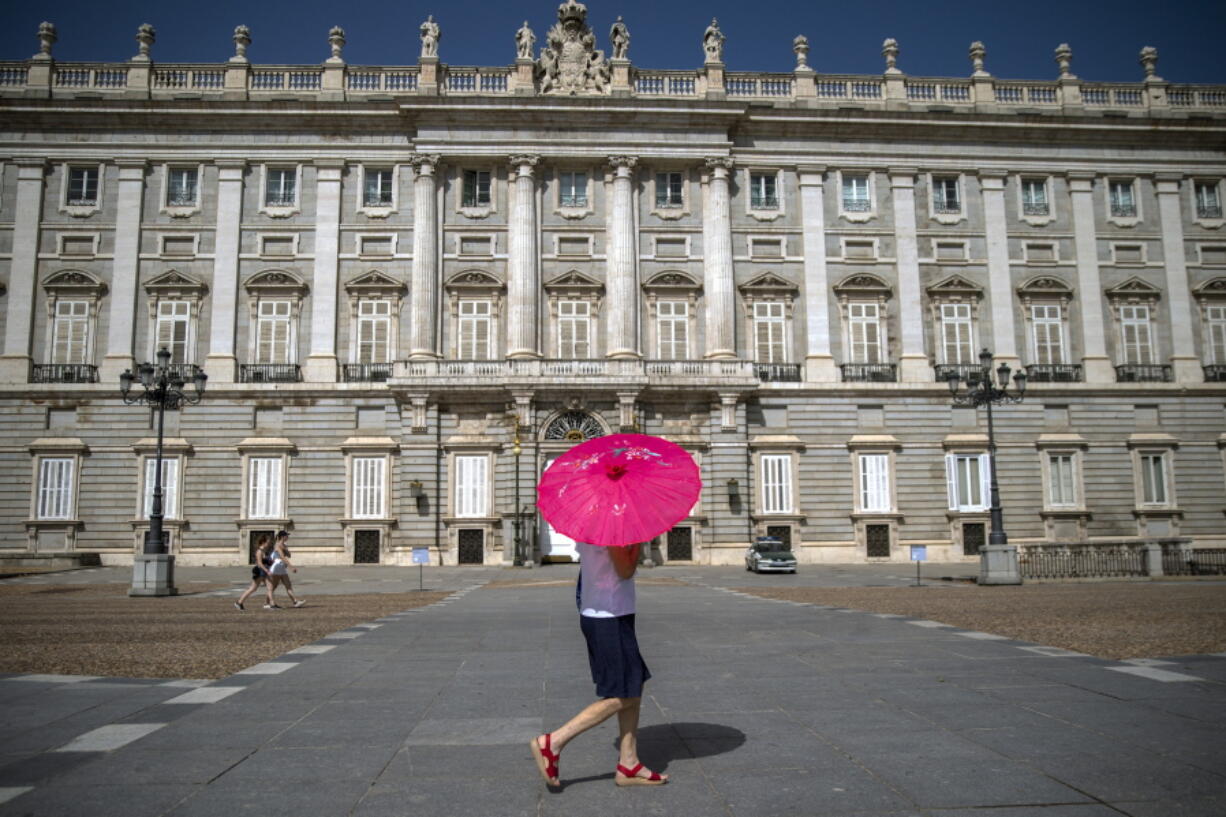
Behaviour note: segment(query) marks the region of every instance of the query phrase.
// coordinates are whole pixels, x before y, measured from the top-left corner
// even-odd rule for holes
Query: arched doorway
[[[610,431],[596,415],[582,409],[573,409],[560,412],[544,423],[541,439],[541,472],[548,468],[553,461],[571,447],[587,440],[606,435]],[[542,562],[578,562],[578,555],[574,540],[554,530],[550,524],[542,518],[538,530],[538,545]]]

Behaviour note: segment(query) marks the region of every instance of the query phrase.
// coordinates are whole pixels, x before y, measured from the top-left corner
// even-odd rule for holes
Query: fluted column
[[[1171,363],[1175,381],[1182,383],[1200,383],[1204,379],[1200,361],[1196,356],[1192,328],[1196,324],[1192,303],[1187,272],[1180,201],[1181,174],[1157,174],[1156,185],[1162,234],[1163,255],[1167,286],[1172,344]]]
[[[118,160],[117,206],[115,226],[113,272],[111,282],[106,352],[99,368],[99,377],[102,382],[115,381],[125,369],[135,369],[135,329],[138,307],[136,301],[138,288],[140,241],[146,161],[142,160]]]
[[[638,158],[629,156],[611,156],[608,161],[613,167],[612,202],[607,231],[607,250],[608,332],[607,358],[639,358],[637,338],[637,254],[635,249],[634,188],[633,170]]]
[[[892,192],[895,228],[899,305],[901,333],[900,382],[932,382],[933,374],[924,350],[923,327],[923,313],[920,283],[914,189],[916,170],[912,168],[890,168],[889,172]]]
[[[508,249],[509,253],[508,310],[508,358],[526,358],[539,357],[537,338],[538,255],[536,206],[534,168],[540,157],[535,155],[516,155],[509,158],[514,175],[509,217]]]
[[[44,159],[17,159],[17,193],[13,217],[14,221],[3,356],[0,360],[0,383],[26,383],[30,375],[32,328],[36,279],[38,274],[38,253],[46,164]]]
[[[211,293],[210,345],[204,368],[211,383],[232,383],[237,379],[235,347],[241,218],[242,214],[243,182],[245,164],[243,160],[218,160],[219,171],[214,260]]]
[[[816,382],[835,382],[839,380],[839,373],[831,352],[831,329],[829,317],[829,289],[824,224],[824,166],[801,166],[798,170],[801,199],[803,238],[806,335],[806,380]]]
[[[438,299],[438,267],[439,259],[437,229],[438,217],[436,194],[436,177],[440,156],[436,154],[416,154],[410,159],[415,171],[414,190],[414,230],[411,284],[412,325],[410,335],[410,359],[430,359],[440,357],[437,343]]]
[[[1008,233],[1005,206],[1005,172],[1001,171],[980,171],[979,176],[983,199],[992,323],[992,349],[997,363],[1003,362],[1016,370],[1021,364],[1016,342],[1011,273],[1008,249]]]
[[[315,162],[317,177],[316,190],[315,254],[312,288],[311,330],[310,352],[304,368],[304,379],[308,382],[336,382],[338,374],[336,344],[336,333],[339,267],[339,230],[343,161],[334,159],[322,159]]]
[[[1103,293],[1099,273],[1093,197],[1094,174],[1090,172],[1070,172],[1068,176],[1072,206],[1075,250],[1081,315],[1081,339],[1085,382],[1114,382],[1114,373],[1106,349],[1103,308]]]
[[[729,175],[733,167],[733,159],[725,157],[707,159],[709,174],[703,212],[703,231],[704,287],[706,303],[706,358],[736,358],[734,281],[731,240]]]

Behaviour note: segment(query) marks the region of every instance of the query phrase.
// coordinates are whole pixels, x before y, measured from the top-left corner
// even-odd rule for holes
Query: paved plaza
[[[915,619],[756,598],[729,588],[758,584],[759,577],[727,569],[664,568],[647,572],[639,590],[639,637],[655,678],[648,684],[639,742],[643,761],[673,778],[662,788],[619,789],[613,785],[615,726],[610,722],[571,744],[562,755],[562,791],[546,790],[526,750],[530,737],[559,725],[593,697],[574,606],[571,566],[532,571],[427,569],[425,586],[455,592],[441,603],[348,629],[213,683],[26,675],[0,677],[0,816],[289,815],[300,817],[350,815],[836,815],[840,817],[1107,817],[1219,817],[1226,812],[1226,655],[1114,662]],[[416,587],[417,572],[330,568],[303,572],[303,594]],[[904,585],[915,576],[906,565],[809,569],[796,576],[761,577],[761,581]],[[120,581],[123,573],[103,569],[21,581]],[[960,583],[935,580],[970,568],[930,565],[934,592],[959,593]],[[179,583],[230,581],[218,570],[183,569]]]

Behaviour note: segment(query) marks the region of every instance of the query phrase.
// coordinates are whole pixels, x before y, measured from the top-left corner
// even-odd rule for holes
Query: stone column
[[[1073,171],[1068,174],[1072,207],[1079,296],[1081,311],[1081,330],[1084,376],[1085,382],[1098,383],[1114,382],[1114,373],[1106,348],[1102,290],[1099,273],[1093,195],[1094,173]]]
[[[900,382],[933,382],[933,371],[924,349],[922,292],[920,286],[914,187],[917,171],[913,168],[889,168],[894,214],[898,283],[899,309],[901,329]]]
[[[508,342],[507,358],[529,358],[540,357],[537,342],[537,299],[539,288],[537,277],[538,249],[534,168],[540,157],[535,155],[518,155],[510,157],[514,178],[509,213],[508,250],[508,309],[507,320]]]
[[[1005,171],[980,171],[979,176],[983,199],[992,323],[992,348],[997,363],[1005,363],[1017,371],[1021,365],[1016,342],[1011,271],[1008,250],[1008,232],[1005,208]]]
[[[17,193],[13,217],[14,221],[3,356],[0,360],[0,383],[27,383],[30,376],[32,327],[36,280],[38,276],[38,253],[46,166],[45,159],[17,159]]]
[[[146,164],[144,160],[119,160],[117,203],[106,353],[99,369],[99,380],[104,383],[114,382],[125,369],[135,370],[134,350],[136,317],[140,312],[137,303],[142,212]]]
[[[245,164],[243,160],[218,160],[219,173],[214,260],[211,290],[212,306],[210,325],[210,345],[204,368],[211,383],[231,383],[236,381],[237,365],[235,346],[243,187],[243,180]]]
[[[607,231],[607,249],[608,333],[607,358],[631,359],[640,357],[637,340],[638,297],[637,288],[637,262],[634,209],[634,169],[638,158],[630,156],[611,156],[608,161],[614,168],[612,200]]]
[[[703,211],[703,234],[704,286],[706,302],[706,359],[731,359],[737,357],[735,338],[735,293],[730,221],[730,203],[729,176],[734,164],[732,158],[719,157],[706,160],[709,173]]]
[[[1204,379],[1201,364],[1195,353],[1193,329],[1196,323],[1187,273],[1180,201],[1182,174],[1160,173],[1155,177],[1162,234],[1163,255],[1170,315],[1172,347],[1170,360],[1175,381],[1181,383],[1201,383]]]
[[[831,329],[829,317],[829,290],[824,225],[824,166],[803,166],[798,168],[801,202],[803,237],[806,338],[806,380],[816,382],[837,382],[840,378],[831,350]]]
[[[410,160],[415,170],[414,191],[414,230],[410,296],[412,309],[409,358],[415,360],[439,358],[437,342],[438,308],[438,209],[436,195],[436,176],[440,158],[438,154],[415,154]]]
[[[319,159],[314,162],[317,176],[314,269],[312,285],[311,334],[310,350],[303,373],[306,382],[337,382],[336,328],[339,264],[339,230],[343,161],[336,159]]]

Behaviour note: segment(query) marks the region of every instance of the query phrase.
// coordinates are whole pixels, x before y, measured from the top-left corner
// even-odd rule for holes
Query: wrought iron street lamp
[[[164,347],[157,352],[157,365],[146,362],[140,365],[136,375],[126,369],[120,376],[120,388],[123,401],[128,405],[147,405],[157,410],[157,430],[152,505],[142,553],[134,561],[133,584],[129,595],[176,595],[173,579],[173,556],[168,555],[163,530],[163,490],[162,477],[164,418],[166,409],[176,410],[184,405],[199,404],[205,390],[207,375],[195,367],[192,379],[193,390],[187,390],[180,368],[170,365],[171,353]],[[138,394],[132,391],[137,379],[142,390]]]
[[[522,511],[520,505],[520,460],[522,449],[519,433],[519,427],[518,417],[516,420],[514,441],[512,450],[515,458],[515,494],[514,498],[515,516],[513,524],[514,532],[514,552],[513,565],[518,567],[524,564],[522,529]]]
[[[960,391],[961,376],[955,370],[947,379],[954,406],[973,407],[986,406],[987,412],[990,486],[990,525],[989,546],[981,556],[981,584],[1020,584],[1015,549],[1007,547],[1007,534],[1004,527],[998,484],[992,408],[994,404],[1019,403],[1024,399],[1027,375],[1021,370],[1012,375],[1013,391],[1009,392],[1011,368],[1003,362],[993,371],[993,354],[985,348],[979,354],[980,370],[968,377],[966,391]]]

